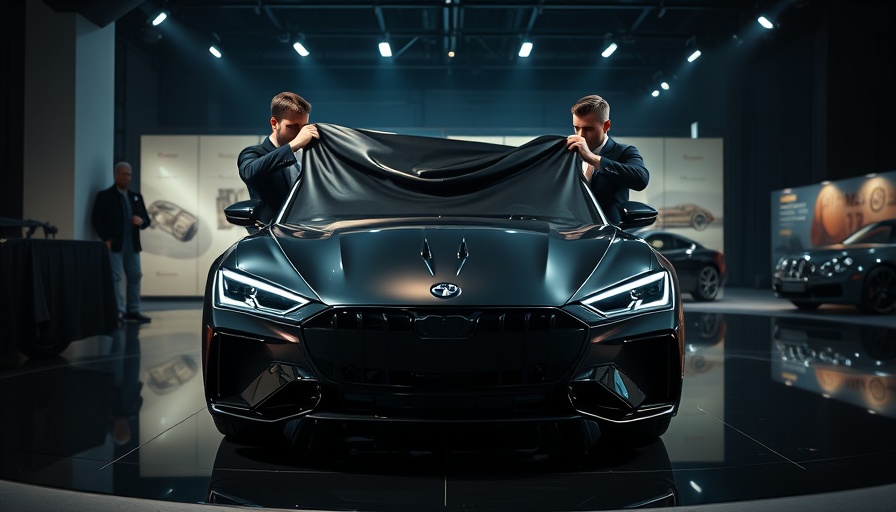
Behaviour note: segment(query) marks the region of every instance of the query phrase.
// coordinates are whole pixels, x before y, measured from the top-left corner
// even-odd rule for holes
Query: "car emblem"
[[[450,283],[440,283],[433,285],[430,289],[431,293],[434,297],[446,299],[455,297],[460,295],[461,289],[457,285]]]

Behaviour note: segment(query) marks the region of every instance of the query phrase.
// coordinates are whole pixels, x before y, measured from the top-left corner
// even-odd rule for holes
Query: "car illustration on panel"
[[[777,297],[788,299],[799,308],[809,310],[818,308],[821,304],[844,304],[853,305],[864,312],[872,314],[888,314],[896,310],[896,218],[868,224],[849,235],[842,243],[818,247],[787,255],[779,259],[774,270],[772,287]]]
[[[643,230],[636,233],[669,260],[675,267],[682,293],[689,293],[697,301],[710,301],[715,300],[719,292],[723,287],[727,278],[725,259],[722,252],[708,248],[693,240],[678,234],[659,230]]]
[[[303,152],[302,171],[287,201],[269,225],[258,225],[256,200],[239,202],[225,209],[231,223],[262,228],[229,248],[210,267],[205,292],[202,325],[203,378],[207,407],[219,431],[233,442],[257,444],[284,438],[290,446],[308,446],[317,430],[335,422],[453,422],[457,423],[562,422],[586,433],[585,453],[600,439],[643,445],[664,434],[680,403],[684,362],[682,309],[676,273],[671,263],[641,238],[626,231],[653,223],[657,211],[642,203],[624,202],[620,225],[609,225],[579,171],[576,156],[566,150],[565,137],[545,135],[519,147],[352,129],[332,124],[317,124],[321,138]]]
[[[658,208],[658,212],[656,224],[657,228],[682,227],[690,227],[696,230],[703,231],[715,218],[711,212],[697,205],[688,203],[669,207],[664,207]]]
[[[151,203],[147,210],[152,221],[151,226],[159,228],[168,233],[176,239],[183,242],[188,242],[193,238],[198,230],[198,221],[196,217],[179,206],[172,202],[164,200],[156,200]]]

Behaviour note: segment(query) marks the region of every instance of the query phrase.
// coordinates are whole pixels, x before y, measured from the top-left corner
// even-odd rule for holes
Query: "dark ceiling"
[[[311,53],[305,61],[332,69],[363,69],[383,66],[376,44],[387,39],[392,47],[391,66],[424,70],[529,68],[556,72],[597,66],[634,81],[674,72],[694,50],[707,51],[739,42],[760,30],[755,18],[764,12],[778,22],[785,11],[794,11],[813,3],[809,0],[616,0],[599,2],[578,0],[373,0],[290,1],[286,0],[44,0],[56,10],[78,11],[101,26],[114,19],[119,39],[155,56],[167,51],[193,51],[207,56],[208,45],[216,44],[232,67],[250,70],[287,70],[302,65],[291,44],[301,40]],[[521,43],[527,39],[535,45],[529,59],[517,56]],[[158,28],[148,23],[162,9],[170,15]],[[619,48],[608,60],[599,55],[613,41]]]

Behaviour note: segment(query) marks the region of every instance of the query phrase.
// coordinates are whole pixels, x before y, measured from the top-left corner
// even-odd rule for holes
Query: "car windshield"
[[[455,140],[354,130],[319,123],[320,141],[302,154],[302,173],[281,220],[285,224],[327,224],[335,221],[409,217],[472,217],[546,221],[566,228],[602,224],[604,220],[578,172],[576,156],[565,149],[565,137],[553,136],[542,137],[519,147]]]
[[[892,243],[894,224],[870,224],[860,229],[845,239],[842,243],[848,245],[855,244],[878,243]]]

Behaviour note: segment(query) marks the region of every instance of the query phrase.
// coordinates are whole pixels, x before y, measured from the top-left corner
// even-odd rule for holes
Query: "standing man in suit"
[[[308,123],[312,105],[300,96],[292,92],[281,92],[272,98],[270,124],[272,132],[261,144],[250,146],[241,151],[237,161],[240,177],[247,186],[251,199],[261,199],[261,220],[265,223],[270,222],[285,202],[300,172],[300,151],[314,140],[319,138],[317,127]]]
[[[638,150],[634,146],[617,143],[608,135],[611,124],[609,116],[610,108],[608,102],[598,95],[589,95],[582,98],[571,107],[575,135],[570,135],[567,139],[567,148],[578,153],[582,159],[582,171],[601,208],[613,224],[621,220],[620,204],[629,199],[629,190],[641,191],[645,189],[649,180],[649,173]]]
[[[140,241],[140,230],[150,227],[150,220],[142,196],[128,189],[132,179],[132,165],[123,161],[116,164],[113,171],[114,183],[111,187],[97,193],[92,212],[92,224],[97,234],[106,244],[109,251],[112,274],[120,320],[147,324],[152,319],[140,313],[140,289],[142,276],[140,254],[142,247]],[[126,276],[126,298],[122,293],[120,285],[123,276]]]

